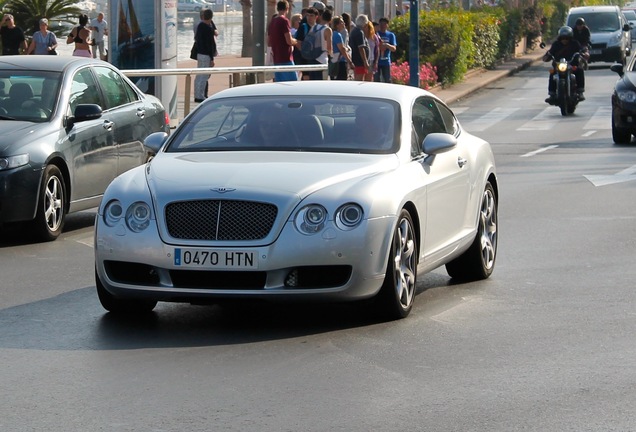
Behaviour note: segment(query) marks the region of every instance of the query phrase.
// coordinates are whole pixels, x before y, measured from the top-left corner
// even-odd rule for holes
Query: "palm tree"
[[[243,39],[242,44],[241,57],[252,57],[252,50],[253,38],[251,18],[252,2],[251,0],[241,0],[238,2],[242,5]]]
[[[76,6],[76,2],[71,0],[8,0],[3,9],[4,12],[9,12],[13,14],[17,25],[23,28],[25,34],[30,34],[39,30],[39,19],[44,18],[48,18],[51,22],[55,21],[59,22],[62,27],[62,34],[64,34],[69,27],[76,24],[78,15],[83,11]],[[58,30],[57,28],[50,28],[54,32]],[[61,24],[66,22],[68,25]]]

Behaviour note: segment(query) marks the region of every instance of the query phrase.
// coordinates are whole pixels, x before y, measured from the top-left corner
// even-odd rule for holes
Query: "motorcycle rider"
[[[575,54],[580,52],[582,48],[579,42],[574,39],[572,27],[564,26],[559,29],[557,39],[548,51],[543,57],[544,62],[563,58],[570,60]],[[577,67],[573,72],[575,76],[577,85],[577,90],[579,101],[585,100],[584,94],[585,83],[584,72],[582,68]],[[554,71],[550,73],[548,90],[549,96],[544,102],[554,105],[558,104],[556,93],[556,84],[553,79]],[[576,65],[577,61],[572,64]]]
[[[590,39],[591,41],[591,33],[588,26],[586,24],[584,18],[580,17],[576,21],[575,26],[573,29],[573,35],[574,39],[578,41],[584,49],[589,48],[591,44]]]

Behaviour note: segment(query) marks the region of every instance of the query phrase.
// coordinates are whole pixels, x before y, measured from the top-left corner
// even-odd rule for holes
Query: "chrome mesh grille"
[[[192,201],[173,202],[167,205],[165,209],[166,224],[168,232],[172,238],[194,240],[256,240],[264,238],[269,234],[277,215],[277,207],[271,204],[247,201],[217,200],[196,200]]]

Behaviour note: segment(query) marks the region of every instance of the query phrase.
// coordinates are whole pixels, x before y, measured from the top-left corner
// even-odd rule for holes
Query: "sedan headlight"
[[[621,91],[617,92],[617,97],[618,95],[619,100],[624,101],[622,102],[632,103],[636,102],[636,92],[632,90],[628,90],[624,91]]]
[[[327,218],[327,211],[323,206],[316,204],[311,204],[300,209],[296,215],[295,222],[296,227],[301,233],[310,235],[318,232],[323,229]]]
[[[15,168],[25,165],[29,163],[29,154],[22,154],[20,155],[5,157],[0,157],[0,170],[3,170]]]
[[[622,36],[622,32],[618,32],[618,33],[613,34],[609,39],[607,46],[612,46],[619,45],[621,41]]]
[[[144,230],[149,226],[151,217],[151,210],[149,205],[144,202],[134,202],[128,209],[126,213],[126,223],[129,229],[130,229],[134,232],[140,232]]]
[[[358,226],[361,222],[363,218],[363,209],[358,205],[353,203],[349,203],[342,206],[338,209],[336,213],[335,222],[337,227],[343,230],[350,230]]]

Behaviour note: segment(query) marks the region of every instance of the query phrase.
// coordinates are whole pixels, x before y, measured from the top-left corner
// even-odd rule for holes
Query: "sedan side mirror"
[[[624,65],[621,63],[615,63],[610,66],[610,70],[616,73],[621,77],[623,77],[624,73]]]
[[[453,148],[457,145],[457,140],[455,136],[445,133],[429,133],[425,138],[422,144],[422,150],[424,154],[430,155],[434,155],[448,151]]]
[[[166,141],[168,134],[164,132],[154,132],[147,137],[144,141],[144,145],[150,152],[153,155],[158,153]]]

